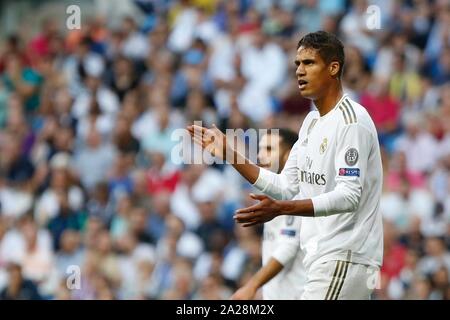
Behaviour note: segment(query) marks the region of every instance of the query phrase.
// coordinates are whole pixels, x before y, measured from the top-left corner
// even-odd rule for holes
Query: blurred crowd
[[[140,11],[141,17],[124,16],[118,27],[112,28],[107,17],[90,12],[79,30],[68,30],[50,17],[44,20],[35,35],[11,34],[0,43],[0,299],[226,299],[258,269],[261,263],[261,227],[243,228],[235,224],[232,218],[235,209],[251,204],[248,194],[254,190],[230,166],[180,165],[173,161],[172,151],[177,142],[170,138],[173,131],[200,120],[204,126],[218,125],[221,129],[286,127],[298,131],[306,114],[313,106],[298,93],[294,61],[297,42],[303,34],[321,29],[336,33],[345,44],[346,60],[343,76],[344,91],[367,108],[377,127],[383,152],[384,188],[380,208],[384,218],[384,263],[374,299],[450,299],[450,5],[448,1],[434,0],[372,1],[366,0],[130,0]],[[379,7],[380,24],[369,24],[368,5]]]

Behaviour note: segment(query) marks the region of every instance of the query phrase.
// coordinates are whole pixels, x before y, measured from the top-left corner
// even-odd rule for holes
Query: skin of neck
[[[313,99],[314,103],[317,108],[319,112],[321,117],[325,115],[333,109],[336,105],[343,95],[343,91],[340,80],[336,80],[338,81],[333,81],[323,93],[319,98]]]

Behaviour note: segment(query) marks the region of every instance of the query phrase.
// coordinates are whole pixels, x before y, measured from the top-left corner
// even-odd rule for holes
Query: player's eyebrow
[[[315,62],[316,60],[312,58],[307,58],[305,59],[300,59],[302,60],[296,59],[294,62],[297,67],[301,62],[304,64],[310,64]]]
[[[315,61],[315,59],[309,58],[305,59],[302,60],[303,64],[307,64],[314,63]]]

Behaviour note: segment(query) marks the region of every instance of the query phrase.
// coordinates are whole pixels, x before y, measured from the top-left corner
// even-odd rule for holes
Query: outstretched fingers
[[[254,221],[259,221],[260,219],[260,213],[256,211],[251,211],[248,213],[236,213],[233,218],[235,219],[237,223],[246,223]]]
[[[194,143],[195,143],[202,147],[203,149],[205,146],[204,140],[201,137],[195,136],[193,136],[193,139]]]
[[[208,129],[204,127],[196,125],[189,125],[191,126],[187,126],[187,129],[191,135],[198,134],[205,134]]]
[[[254,212],[262,208],[261,202],[257,204],[253,205],[249,207],[239,209],[234,213],[238,214],[249,213]]]
[[[243,227],[248,227],[259,224],[264,222],[258,213],[251,213],[247,214],[243,214],[235,215],[235,217],[234,217],[237,223],[242,224]]]
[[[257,225],[263,223],[259,221],[256,221],[255,219],[255,221],[243,224],[241,225],[244,227],[249,227]]]

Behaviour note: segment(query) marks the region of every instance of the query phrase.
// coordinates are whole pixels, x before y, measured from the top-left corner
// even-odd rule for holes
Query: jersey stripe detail
[[[350,120],[349,121],[350,125],[351,124],[355,122],[349,110],[348,106],[344,103],[343,102],[343,106],[347,113]]]
[[[342,289],[346,276],[350,262],[346,260],[344,268],[344,273],[342,277],[342,278],[339,279],[340,281],[339,287],[337,291],[335,296],[330,299],[335,300],[337,300],[340,293]]]
[[[345,112],[342,106],[340,104],[339,108],[342,112],[345,122],[346,126],[347,125],[349,124],[346,113]]]
[[[317,122],[317,119],[313,119],[310,124],[307,130],[307,136],[308,136]]]
[[[329,287],[327,293],[325,297],[325,300],[330,300],[331,296],[330,295],[334,290],[336,283],[337,279],[337,275],[341,268],[342,263],[341,262],[343,261],[337,261],[334,273]]]
[[[350,110],[353,116],[355,124],[357,121],[357,119],[356,114],[351,104],[348,100],[349,99],[345,99],[344,102],[344,104],[346,104]]]

